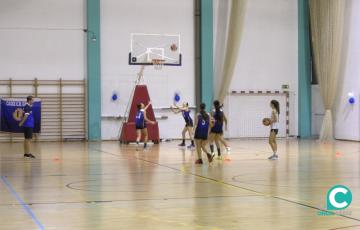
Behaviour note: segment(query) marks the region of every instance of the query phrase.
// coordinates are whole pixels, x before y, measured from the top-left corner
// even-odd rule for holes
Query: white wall
[[[347,2],[347,10],[346,14],[348,18],[345,20],[349,20],[345,27],[345,34],[343,64],[343,79],[340,81],[336,104],[336,110],[335,114],[336,118],[335,123],[335,138],[338,139],[355,140],[360,141],[360,108],[359,104],[360,96],[360,68],[359,64],[360,56],[360,13],[360,1],[354,0]],[[350,92],[354,92],[356,98],[356,102],[353,106],[348,103],[348,98],[347,94]]]
[[[85,0],[66,0],[62,1],[52,0],[34,0],[30,1],[14,0],[1,0],[0,5],[0,79],[32,79],[36,77],[40,79],[57,79],[61,77],[64,79],[84,79],[85,75],[85,64],[86,60],[85,51],[85,36],[83,31],[85,20],[84,21]]]
[[[183,99],[193,105],[195,100],[194,83],[194,0],[177,1],[173,0],[161,0],[151,1],[143,0],[128,1],[105,0],[101,2],[101,41],[102,51],[101,55],[102,111],[103,115],[116,115],[123,114],[139,67],[128,66],[127,59],[130,46],[130,33],[134,32],[155,33],[181,33],[181,45],[183,56],[183,67],[166,68],[162,71],[156,71],[150,67],[145,69],[145,82],[148,86],[150,95],[155,107],[162,106],[169,106],[172,102],[172,98],[175,91],[180,91]],[[18,0],[2,0],[0,4],[0,79],[32,79],[36,77],[40,79],[84,79],[86,75],[86,34],[82,31],[86,26],[86,0],[67,0],[61,1],[45,0],[22,1]],[[175,116],[167,110],[157,115],[169,115],[169,119],[159,122],[161,138],[178,137],[183,124],[180,115]],[[120,122],[117,120],[103,119],[102,132],[104,139],[117,139]],[[120,98],[118,102],[112,102],[110,98],[113,91],[117,91]]]
[[[235,90],[281,90],[281,86],[285,84],[289,85],[291,93],[290,122],[291,122],[290,135],[297,135],[298,131],[297,128],[298,98],[298,37],[297,0],[288,1],[280,0],[248,0],[241,43],[237,63],[232,82],[230,86],[230,91]],[[221,43],[218,38],[217,44]],[[238,105],[228,105],[231,106],[240,106]],[[217,14],[214,19],[217,20]],[[217,28],[216,31],[222,31]]]
[[[140,66],[128,66],[128,54],[130,50],[130,33],[181,34],[181,50],[183,54],[183,66],[179,67],[165,67],[160,71],[153,70],[153,67],[146,67],[144,72],[145,82],[148,86],[150,96],[153,103],[154,107],[167,106],[171,106],[174,93],[177,90],[181,92],[182,99],[188,101],[190,105],[194,105],[195,101],[194,44],[194,4],[193,0],[158,0],[154,1],[144,0],[102,0],[101,5],[101,58],[102,90],[102,112],[103,116],[114,116],[123,115]],[[168,115],[169,119],[159,121],[160,131],[161,138],[179,138],[181,130],[184,124],[180,115],[175,115],[169,112],[163,111],[155,114],[158,115]],[[102,133],[103,139],[117,139],[121,121],[104,118],[102,122]],[[117,91],[119,95],[119,102],[111,102],[111,96],[113,91]]]

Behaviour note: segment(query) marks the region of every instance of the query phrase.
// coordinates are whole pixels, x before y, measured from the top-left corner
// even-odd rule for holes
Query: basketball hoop
[[[157,70],[161,70],[165,62],[165,60],[161,59],[152,59],[152,63],[155,69]]]

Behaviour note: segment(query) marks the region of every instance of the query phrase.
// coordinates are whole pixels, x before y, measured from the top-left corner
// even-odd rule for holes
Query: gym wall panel
[[[144,73],[144,81],[148,86],[149,91],[154,107],[169,107],[173,102],[173,96],[175,91],[180,91],[182,100],[188,101],[190,105],[195,105],[195,69],[194,62],[195,58],[194,47],[194,0],[158,0],[154,1],[142,0],[103,0],[101,3],[101,54],[102,96],[102,113],[103,117],[102,128],[102,139],[117,139],[121,121],[113,118],[124,114],[135,81],[141,66],[128,66],[128,54],[130,50],[130,33],[181,34],[181,49],[183,56],[183,66],[179,67],[165,67],[160,71],[155,70],[150,66],[146,67]],[[175,115],[167,110],[156,110],[154,114],[168,116],[168,119],[163,120],[159,120],[160,134],[161,138],[179,138],[183,123],[179,114]],[[117,92],[119,97],[118,102],[113,102],[111,99],[112,92]]]
[[[83,26],[85,17],[84,14],[86,0],[64,0],[60,1],[56,0],[33,0],[29,1],[17,0],[1,0],[0,6],[0,27],[36,28],[69,28],[77,29]]]
[[[64,79],[84,79],[85,75],[85,35],[83,31],[85,19],[85,0],[66,0],[62,1],[50,0],[34,0],[30,1],[12,0],[2,0],[0,3],[0,35],[1,39],[0,46],[0,79],[6,79],[10,78],[19,79],[32,79],[36,77],[40,79],[59,79],[60,77]]]

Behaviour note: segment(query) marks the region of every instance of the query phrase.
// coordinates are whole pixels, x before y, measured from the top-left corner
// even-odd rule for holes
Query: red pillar
[[[149,94],[146,85],[136,85],[131,105],[128,121],[123,123],[120,137],[120,141],[127,143],[136,141],[135,118],[137,110],[137,105],[141,103],[147,105],[150,100]],[[147,123],[148,135],[148,140],[158,144],[160,140],[158,124],[157,121],[155,124],[151,124]],[[146,111],[147,116],[149,120],[156,122],[155,115],[151,104]]]

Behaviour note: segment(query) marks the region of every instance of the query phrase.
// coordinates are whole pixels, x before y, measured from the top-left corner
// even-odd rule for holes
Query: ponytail
[[[280,114],[280,105],[278,101],[276,100],[272,100],[271,103],[275,108],[278,114]]]
[[[219,104],[221,103],[217,100],[216,99],[213,103],[216,113],[215,120],[217,120],[223,122],[224,118],[224,116],[221,110],[221,108],[224,106]]]
[[[209,117],[206,111],[205,112],[206,105],[205,103],[201,103],[200,106],[200,115],[201,115],[203,120],[208,120],[209,118]]]

